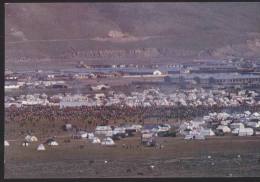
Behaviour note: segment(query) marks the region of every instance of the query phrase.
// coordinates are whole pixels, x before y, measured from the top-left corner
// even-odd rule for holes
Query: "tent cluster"
[[[230,114],[225,112],[217,113],[209,113],[209,115],[203,117],[203,119],[204,120],[195,122],[196,121],[184,122],[180,127],[180,133],[184,135],[185,135],[185,139],[199,139],[199,138],[203,139],[206,137],[204,136],[222,135],[229,134],[241,136],[251,136],[255,134],[258,134],[258,131],[260,131],[260,114],[257,112],[252,113],[249,111],[244,111],[246,112],[242,113],[236,114],[238,113]],[[205,137],[200,137],[203,136]]]
[[[28,135],[25,137],[25,141],[30,143],[31,142],[37,142],[38,140],[39,139],[35,136]]]
[[[78,131],[76,134],[72,135],[72,138],[77,139],[89,139],[87,140],[91,141],[91,143],[95,144],[99,144],[101,143],[101,139],[99,137],[95,136],[95,134],[91,132],[82,131]]]
[[[36,142],[38,141],[38,138],[36,136],[28,135],[24,138],[24,142],[23,140],[22,145],[23,147],[27,147],[31,144],[29,143]]]
[[[56,142],[53,138],[49,138],[51,139],[48,139],[45,143],[49,145],[50,146],[58,146],[59,145],[57,141]]]
[[[211,113],[206,117],[207,121],[209,121],[213,127],[217,125],[217,129],[222,130],[223,133],[231,133],[235,135],[244,136],[249,136],[253,135],[258,131],[260,130],[260,114],[257,112],[251,113],[250,111],[246,111],[243,113],[238,113],[233,114],[223,113]]]
[[[172,127],[168,124],[164,124],[146,125],[143,126],[138,124],[122,124],[118,126],[114,126],[106,125],[96,126],[94,133],[81,130],[72,135],[73,140],[74,139],[86,139],[90,140],[93,144],[99,144],[106,146],[114,146],[115,144],[114,140],[119,140],[126,137],[130,137],[134,135],[137,132],[141,132],[139,133],[149,136],[147,135],[151,135],[154,136],[149,139],[148,139],[144,137],[143,138],[143,143],[150,143],[149,145],[155,142],[154,137],[159,136],[174,136],[169,132],[171,128]],[[175,132],[174,135],[175,137]]]
[[[13,98],[7,98],[5,103],[6,107],[10,107],[12,105],[37,105],[35,104],[44,105],[56,105],[61,107],[59,108],[67,107],[86,106],[90,107],[95,106],[100,106],[104,105],[109,106],[113,105],[122,104],[126,105],[130,107],[141,106],[148,107],[156,105],[159,106],[177,106],[181,105],[186,106],[212,106],[216,105],[221,106],[238,106],[242,104],[253,105],[259,105],[260,103],[255,100],[257,93],[253,91],[249,91],[243,90],[237,93],[235,92],[227,92],[224,90],[211,90],[209,91],[201,88],[200,89],[177,90],[173,93],[169,94],[162,93],[159,89],[148,89],[141,92],[132,92],[129,96],[122,93],[115,93],[106,95],[103,93],[97,93],[94,97],[90,95],[83,95],[79,94],[73,95],[71,93],[67,93],[64,95],[59,94],[49,97],[45,94],[44,97],[38,94],[30,95],[20,95],[17,99]]]
[[[50,146],[57,146],[59,145],[57,141],[54,140],[54,138],[49,138],[51,139],[46,139],[48,140],[44,143],[39,144],[37,147],[37,151],[42,151],[46,150],[45,146],[43,145],[46,144]],[[25,147],[27,147],[31,144],[29,143],[36,142],[38,141],[38,138],[36,136],[28,135],[24,138],[26,139],[22,142],[22,146]]]
[[[207,128],[204,121],[194,121],[192,120],[188,122],[185,122],[181,125],[179,129],[180,133],[181,134],[185,136],[184,139],[188,139],[186,140],[192,139],[196,139],[203,140],[208,136],[214,136],[215,134],[215,133],[211,128]]]

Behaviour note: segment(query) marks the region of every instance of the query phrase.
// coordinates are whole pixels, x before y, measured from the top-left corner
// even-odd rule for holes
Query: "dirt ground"
[[[127,138],[117,141],[115,147],[102,146],[99,144],[93,144],[87,139],[73,140],[69,143],[64,142],[65,138],[56,138],[60,145],[55,147],[45,145],[46,151],[36,151],[37,146],[45,140],[41,139],[37,142],[33,143],[28,147],[21,147],[21,141],[10,141],[10,146],[5,148],[5,178],[77,178],[82,177],[86,178],[99,177],[191,177],[205,177],[216,176],[221,177],[230,176],[260,176],[260,136],[242,137],[231,136],[217,137],[211,137],[204,140],[198,140],[188,141],[183,139],[183,137],[167,138],[157,138],[157,143],[163,146],[161,149],[157,147],[145,147],[140,145],[140,138],[137,134],[136,136]]]

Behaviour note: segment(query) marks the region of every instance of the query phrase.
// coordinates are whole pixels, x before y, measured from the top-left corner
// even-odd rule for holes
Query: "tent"
[[[4,146],[10,146],[9,142],[5,140],[4,142]]]
[[[254,112],[252,115],[256,117],[260,117],[260,114],[258,112]]]
[[[107,137],[103,139],[101,143],[101,145],[111,146],[115,145],[115,144],[112,138],[108,137]]]
[[[48,145],[53,146],[58,146],[59,145],[57,141],[53,140],[53,141],[48,142]]]
[[[30,140],[32,141],[30,142],[37,142],[38,140],[39,139],[35,136],[31,136]]]
[[[100,139],[98,137],[94,137],[92,141],[92,143],[101,143]]]
[[[27,135],[25,138],[25,141],[30,142],[31,142],[31,135]]]
[[[253,128],[257,128],[260,127],[260,122],[247,122],[246,125]]]
[[[38,151],[42,151],[46,150],[44,145],[42,144],[40,144],[37,148]]]
[[[231,131],[231,130],[228,126],[222,125],[220,125],[215,129],[223,131],[223,133],[230,133]]]
[[[72,130],[72,124],[68,123],[63,126],[65,131],[69,131]]]
[[[249,111],[245,111],[244,114],[246,115],[250,115],[252,113]]]
[[[25,138],[25,141],[30,142],[34,142],[38,141],[38,140],[36,136],[27,135]]]
[[[205,140],[205,136],[201,134],[194,135],[195,137],[195,139],[200,140]]]
[[[183,139],[187,140],[190,140],[194,138],[194,135],[188,135],[190,134],[184,136],[186,137]]]
[[[112,137],[114,133],[114,131],[106,131],[108,132],[104,135],[107,137]]]
[[[115,129],[114,127],[113,134],[119,134],[117,133],[121,134],[125,134],[126,133],[126,129],[123,127],[116,127]]]
[[[202,131],[201,129],[201,134],[205,136],[213,136],[216,134],[211,130],[213,129],[203,129]]]
[[[88,133],[87,132],[83,132],[79,135],[81,135],[81,138],[87,138],[88,137]]]
[[[240,128],[239,131],[238,135],[241,136],[252,136],[254,134],[254,130],[251,128]]]
[[[239,128],[236,128],[232,130],[232,134],[237,135],[239,134]]]
[[[230,126],[231,129],[239,128],[242,129],[240,128],[244,128],[244,124],[242,123],[234,123],[230,124]]]
[[[158,70],[156,70],[153,72],[154,73],[152,74],[157,76],[162,75],[162,72]]]
[[[88,139],[93,140],[94,138],[94,134],[92,133],[88,133]]]
[[[25,141],[22,143],[23,148],[24,147],[28,147],[29,146],[29,142]]]
[[[112,137],[112,130],[111,126],[97,126],[95,132],[96,134],[101,135],[111,135]]]
[[[230,124],[231,122],[231,120],[223,120],[219,123],[221,123],[221,125],[226,125],[226,126]]]

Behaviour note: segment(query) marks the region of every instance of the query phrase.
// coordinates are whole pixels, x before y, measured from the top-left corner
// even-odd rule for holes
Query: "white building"
[[[95,134],[100,135],[110,135],[110,133],[112,137],[112,130],[111,126],[97,126],[95,130]]]

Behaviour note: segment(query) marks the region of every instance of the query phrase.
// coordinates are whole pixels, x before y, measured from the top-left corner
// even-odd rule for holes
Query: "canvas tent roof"
[[[9,142],[5,140],[4,142],[4,146],[10,146]]]
[[[37,148],[38,151],[41,151],[46,150],[44,145],[42,144],[40,144]]]
[[[38,141],[38,138],[35,136],[27,135],[25,138],[25,139],[27,142],[31,142]]]
[[[22,141],[22,146],[27,147],[29,146],[29,142],[28,141],[24,141],[23,143]]]
[[[202,135],[207,136],[213,136],[216,134],[211,130],[213,129],[202,129],[201,132]]]
[[[46,142],[48,145],[55,146],[59,145],[57,141],[56,141],[52,138],[48,139]]]
[[[88,133],[88,139],[94,139],[94,133]]]
[[[115,143],[112,138],[108,137],[107,137],[103,139],[101,143],[103,145],[109,145],[107,146],[115,145]]]
[[[101,143],[101,141],[98,137],[94,137],[92,141],[92,143]]]
[[[34,141],[38,141],[38,138],[35,136],[31,136],[31,141],[33,142]]]

